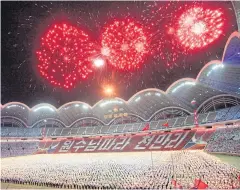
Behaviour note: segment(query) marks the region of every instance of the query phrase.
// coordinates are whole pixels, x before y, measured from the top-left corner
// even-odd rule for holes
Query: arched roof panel
[[[150,118],[154,112],[155,113],[158,110],[165,107],[173,106],[177,106],[177,102],[175,102],[170,98],[172,97],[167,96],[166,93],[160,90],[156,89],[152,88],[154,89],[146,89],[139,92],[129,99],[128,103],[134,113],[140,116],[146,120]]]
[[[235,64],[217,64],[214,63],[209,65],[203,70],[202,70],[200,75],[199,76],[198,81],[202,84],[210,87],[217,90],[232,94],[240,94],[240,84],[239,86],[240,77],[239,72],[240,74],[240,66]]]
[[[128,101],[128,103],[131,103],[132,102],[137,98],[143,94],[151,93],[155,93],[155,95],[160,96],[161,94],[165,94],[167,93],[159,89],[155,88],[148,88],[143,90],[142,90],[134,94]]]
[[[206,108],[211,109],[213,107],[215,108],[217,104],[225,104],[227,103],[235,106],[238,105],[239,105],[240,99],[240,97],[234,95],[228,94],[220,94],[222,95],[218,95],[211,97],[203,102],[198,107],[196,111],[199,113],[199,110],[201,110],[205,112],[206,110]]]
[[[8,103],[3,106],[2,107],[1,112],[1,116],[9,116],[17,118],[21,120],[26,123],[27,123],[27,122],[29,118],[29,114],[30,110],[29,107],[24,104],[23,104],[19,102],[11,102],[9,103]]]
[[[177,81],[175,83],[168,88],[168,94],[174,99],[178,101],[183,105],[185,105],[181,107],[187,106],[185,107],[189,108],[187,109],[193,111],[194,109],[207,99],[213,96],[218,95],[223,93],[215,89],[213,89],[207,86],[203,85],[196,80],[192,79],[182,79]],[[194,101],[195,99],[196,103],[194,106],[191,103],[193,99]]]
[[[178,91],[179,89],[185,86],[191,86],[196,84],[196,80],[192,78],[182,78],[184,79],[180,79],[176,81],[171,85],[170,85],[166,91],[167,94],[169,94],[169,93]]]
[[[37,105],[32,108],[29,114],[28,124],[31,125],[40,120],[46,119],[49,118],[54,118],[58,119],[58,111],[55,107],[50,104],[44,103],[42,103]]]
[[[2,116],[1,119],[1,123],[7,123],[11,124],[9,123],[13,124],[14,128],[15,126],[20,127],[28,127],[26,123],[17,117],[13,116]]]
[[[154,119],[157,115],[164,114],[166,116],[165,114],[172,114],[170,115],[174,117],[183,116],[189,115],[192,113],[187,110],[183,108],[179,107],[165,107],[167,108],[163,108],[155,112],[149,119],[150,121]],[[163,119],[165,119],[164,117]]]
[[[3,105],[2,104],[2,109],[3,109],[10,106],[11,107],[16,107],[13,105],[17,105],[25,108],[26,109],[31,110],[28,106],[23,103],[19,102],[10,102],[8,103],[7,103]]]
[[[223,67],[222,64],[223,63],[219,60],[215,60],[208,62],[201,70],[197,76],[196,80],[199,81],[201,81],[201,78],[207,77],[211,74],[213,66],[214,67],[219,67],[219,68]]]
[[[94,115],[98,116],[98,118],[106,123],[110,122],[114,117],[118,117],[120,114],[127,113],[132,113],[131,109],[129,108],[128,103],[124,100],[120,98],[107,98],[100,101],[96,104],[93,106],[92,110]]]
[[[67,103],[58,108],[58,112],[59,111],[63,109],[70,107],[68,106],[73,106],[73,105],[77,107],[79,106],[85,108],[92,108],[90,105],[84,102],[80,101],[73,101],[68,103]]]
[[[77,101],[73,101],[75,102],[72,102],[65,104],[58,109],[58,115],[61,120],[67,125],[71,125],[72,123],[78,119],[80,119],[86,117],[98,117],[94,115],[92,109],[90,105],[83,102]]]
[[[72,123],[70,127],[84,127],[95,126],[104,125],[105,123],[97,118],[91,117],[84,117],[86,118],[82,118],[77,120]]]
[[[236,64],[240,65],[240,32],[239,32],[235,31],[237,32],[232,33],[228,39],[227,43],[226,43],[224,51],[222,60],[223,64]]]

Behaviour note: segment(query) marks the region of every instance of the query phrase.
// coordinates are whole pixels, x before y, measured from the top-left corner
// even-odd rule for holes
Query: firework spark
[[[176,35],[179,41],[183,46],[192,50],[197,48],[201,48],[208,45],[214,41],[215,40],[219,38],[222,33],[223,26],[224,24],[222,16],[223,15],[221,11],[217,10],[203,9],[205,8],[199,7],[195,7],[188,10],[181,15],[178,22],[178,26],[177,30]]]
[[[41,38],[41,44],[39,49],[37,52],[37,57],[39,61],[38,67],[40,74],[52,84],[56,86],[62,87],[68,89],[72,88],[79,80],[84,79],[92,72],[91,68],[91,64],[89,60],[89,56],[94,53],[93,44],[89,42],[89,36],[81,30],[71,25],[71,24],[62,23],[60,24],[56,24],[50,27],[46,34]]]
[[[41,1],[37,2],[28,2],[26,7],[26,2],[6,2],[2,3],[4,7],[3,22],[3,28],[2,48],[4,56],[2,69],[4,74],[3,87],[5,91],[5,95],[2,102],[9,102],[9,93],[23,91],[22,97],[17,92],[17,97],[12,97],[12,101],[18,100],[30,105],[32,97],[41,96],[38,103],[49,100],[47,96],[58,97],[55,106],[59,106],[67,102],[78,99],[87,101],[93,104],[103,97],[100,91],[102,84],[113,84],[117,85],[118,95],[125,99],[127,99],[137,92],[149,87],[153,88],[166,89],[172,83],[180,78],[196,76],[203,65],[213,58],[221,59],[222,54],[222,50],[228,37],[233,31],[237,30],[237,25],[235,13],[232,4],[228,2],[180,1],[135,1],[107,2],[101,1],[97,2],[65,1],[60,2]],[[183,45],[176,34],[179,27],[178,23],[182,14],[193,7],[201,7],[204,9],[217,10],[221,11],[224,24],[221,35],[209,45],[195,49],[191,49]],[[137,65],[141,68],[129,71],[128,66],[131,62],[124,65],[126,72],[119,72],[120,70],[112,66],[110,60],[117,65],[119,65],[112,56],[116,53],[112,51],[111,46],[107,47],[102,46],[102,41],[101,36],[105,29],[104,27],[114,22],[114,19],[125,21],[129,18],[133,18],[135,23],[139,23],[146,37],[147,46],[140,43],[135,43],[130,49],[128,43],[122,43],[122,45],[115,49],[122,54],[117,57],[121,62],[120,58],[124,59],[124,52],[128,52],[133,48],[137,54],[142,51],[146,51],[143,57],[145,59]],[[57,56],[48,59],[48,56],[57,55],[57,51],[50,52],[49,48],[42,46],[41,37],[46,38],[47,31],[51,29],[51,25],[60,21],[65,21],[65,23],[71,23],[88,33],[88,37],[95,42],[93,47],[97,51],[91,55],[87,53],[83,56],[75,52],[68,56],[69,63],[66,70],[66,62],[61,61],[65,57]],[[200,22],[193,27],[189,32],[202,33],[207,27],[206,23]],[[84,67],[84,65],[95,73],[86,74],[86,80],[81,76],[84,72],[77,73],[78,68]],[[45,51],[46,56],[41,55],[43,61],[39,61],[40,55],[32,55],[32,51],[36,49],[39,53]],[[39,78],[35,76],[36,63],[43,68],[37,67],[37,72],[41,75],[44,80],[39,81]],[[71,74],[73,70],[73,74],[67,81],[62,74]],[[81,66],[76,66],[78,63],[77,59],[81,60]],[[58,58],[57,65],[52,61]],[[85,46],[77,45],[81,50]],[[104,60],[104,65],[99,60]],[[46,82],[52,84],[47,86]],[[45,31],[45,35],[40,35]],[[58,38],[56,43],[60,43]],[[78,38],[76,42],[81,42]],[[53,68],[57,72],[52,72]],[[61,97],[59,93],[64,93]],[[73,79],[76,74],[76,80]],[[72,59],[76,56],[76,60]],[[65,95],[66,91],[69,95]],[[51,44],[49,39],[48,43]],[[45,75],[43,76],[40,71]]]
[[[111,64],[118,69],[123,70],[130,70],[139,68],[143,62],[144,58],[147,53],[147,48],[148,46],[146,34],[144,32],[142,26],[133,21],[129,19],[124,20],[116,20],[111,24],[105,28],[105,30],[102,35],[102,42],[101,40],[102,48],[102,55],[106,56],[110,64]]]
[[[178,17],[178,13],[186,9],[190,5],[180,2],[163,2],[161,3],[155,2],[147,5],[143,15],[142,16],[142,21],[148,30],[149,35],[150,39],[149,40],[150,44],[149,47],[149,51],[152,56],[157,63],[163,63],[171,68],[176,62],[180,55],[185,55],[188,53],[183,50],[180,43],[174,38],[175,30],[175,25]]]

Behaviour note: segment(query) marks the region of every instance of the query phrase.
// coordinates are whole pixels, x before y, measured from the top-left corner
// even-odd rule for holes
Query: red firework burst
[[[87,58],[94,52],[93,47],[92,49],[93,44],[89,42],[89,36],[81,30],[69,24],[63,23],[59,23],[61,24],[56,24],[50,27],[46,33],[41,39],[41,43],[40,47],[36,53],[39,61],[38,65],[38,69],[41,75],[46,79],[52,84],[56,86],[65,88],[69,89],[75,86],[75,85],[79,80],[84,79],[92,72],[91,68],[91,64]]]
[[[139,68],[140,64],[143,63],[144,56],[146,55],[148,46],[147,39],[142,27],[140,25],[129,19],[122,21],[114,21],[112,24],[105,28],[105,30],[102,35],[102,39],[101,43],[102,47],[101,52],[104,56],[106,56],[109,62],[115,67],[121,70],[128,70],[135,69]]]
[[[194,49],[203,47],[208,45],[218,38],[222,34],[223,26],[224,22],[222,17],[223,13],[219,10],[215,10],[205,9],[201,7],[195,7],[188,10],[181,15],[178,22],[177,32],[176,34],[179,41],[183,46],[189,49]]]

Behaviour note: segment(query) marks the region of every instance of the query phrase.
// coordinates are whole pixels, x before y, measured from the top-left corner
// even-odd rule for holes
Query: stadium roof
[[[240,56],[240,34],[239,32],[235,32],[233,33],[232,33],[227,42],[224,50],[223,57],[222,61],[226,64],[228,63],[235,64],[239,64]]]
[[[234,32],[230,37],[225,47],[222,61],[218,60],[212,61],[205,65],[199,73],[196,79],[188,78],[181,79],[173,83],[165,92],[161,90],[152,88],[143,90],[135,94],[127,101],[120,98],[109,98],[101,100],[92,106],[84,102],[76,101],[65,104],[57,109],[53,106],[49,104],[39,104],[31,108],[26,105],[19,102],[11,102],[1,106],[2,116],[7,116],[14,117],[24,122],[26,125],[31,126],[40,121],[47,119],[58,120],[67,126],[71,126],[78,120],[89,118],[93,122],[97,122],[101,124],[110,124],[115,118],[106,116],[121,113],[126,113],[141,120],[146,121],[162,110],[171,109],[181,110],[189,114],[191,113],[209,99],[215,96],[230,94],[239,98],[240,91],[240,87],[239,83],[240,79],[240,33]],[[191,103],[192,99],[196,101],[196,105],[194,107]]]

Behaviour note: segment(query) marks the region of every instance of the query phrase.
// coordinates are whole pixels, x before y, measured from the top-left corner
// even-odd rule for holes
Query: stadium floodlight
[[[161,96],[161,94],[159,93],[155,93],[156,96]]]
[[[190,81],[186,82],[185,81],[184,85],[196,85],[196,83],[194,82],[188,82]]]
[[[146,96],[151,96],[151,93],[149,92],[144,95]]]
[[[142,98],[140,96],[136,98],[135,101],[136,102],[137,102]]]
[[[82,107],[83,109],[87,109],[90,108],[86,105],[83,105]]]
[[[104,102],[100,104],[100,107],[103,107],[109,104],[123,104],[123,102],[118,100],[106,100],[108,101],[104,101]]]
[[[177,90],[186,85],[193,86],[197,84],[194,82],[186,81],[188,82],[183,82],[172,90],[172,93],[175,93]]]
[[[10,108],[18,106],[16,105],[9,105],[11,106],[7,106],[7,108]]]
[[[217,64],[216,66],[215,64],[207,74],[208,77],[214,70],[221,68],[224,68],[224,64]]]
[[[79,104],[75,104],[75,107],[79,107]]]
[[[48,106],[42,106],[37,108],[33,111],[36,112],[41,109],[47,109],[53,112],[54,112],[54,109]]]
[[[22,109],[26,109],[22,106],[16,105],[11,105],[6,107],[9,108],[7,109],[14,107],[18,107]]]

